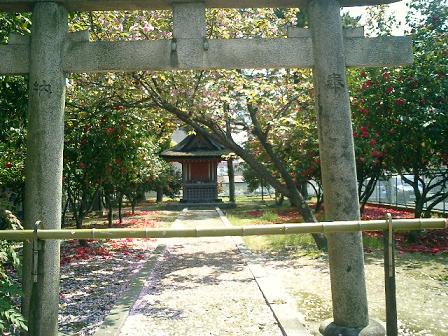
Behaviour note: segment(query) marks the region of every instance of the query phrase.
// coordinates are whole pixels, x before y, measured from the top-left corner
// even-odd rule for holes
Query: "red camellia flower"
[[[361,108],[360,111],[364,116],[367,116],[369,112],[367,109],[363,108]]]
[[[365,139],[369,137],[369,134],[366,127],[362,126],[364,127],[361,127],[361,136],[364,140]]]
[[[376,144],[376,141],[372,139],[370,142],[370,144],[373,148]]]
[[[114,106],[113,109],[118,111],[123,110],[124,110],[124,106],[120,105],[116,106]]]
[[[371,157],[375,158],[379,158],[383,156],[382,152],[379,151],[375,149],[371,152]]]
[[[109,135],[110,135],[114,132],[114,128],[109,127],[109,128],[106,129],[106,133]]]
[[[395,104],[398,106],[403,106],[406,102],[406,100],[402,98],[398,98],[395,100]]]
[[[366,78],[367,76],[366,72],[364,71],[363,70],[360,74],[360,75],[362,78]]]
[[[9,169],[13,167],[11,166],[13,166],[11,162],[8,162],[4,163],[4,168]]]
[[[84,169],[85,168],[85,164],[82,162],[79,163],[79,168]]]
[[[372,86],[372,82],[371,80],[367,80],[367,81],[363,83],[362,88],[363,90],[367,90],[368,89]]]
[[[393,93],[394,91],[395,90],[391,87],[387,87],[386,89],[386,93],[389,94]]]
[[[386,81],[387,80],[390,78],[390,73],[389,72],[385,72],[384,74],[383,72],[383,77]]]

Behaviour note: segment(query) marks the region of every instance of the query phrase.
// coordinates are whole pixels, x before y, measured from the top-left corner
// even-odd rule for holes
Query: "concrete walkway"
[[[118,335],[122,336],[141,335],[173,336],[196,335],[236,335],[271,336],[287,334],[279,324],[273,313],[274,309],[267,303],[268,297],[262,292],[263,288],[256,280],[256,276],[247,261],[248,255],[240,252],[242,242],[225,236],[216,238],[190,238],[165,240],[167,248],[152,268],[141,291],[131,309],[126,313],[126,319],[114,317],[104,322],[107,331],[95,335]],[[196,228],[228,225],[224,217],[214,210],[183,210],[173,226],[180,228]],[[293,330],[289,335],[306,335]],[[119,325],[114,324],[114,318]]]

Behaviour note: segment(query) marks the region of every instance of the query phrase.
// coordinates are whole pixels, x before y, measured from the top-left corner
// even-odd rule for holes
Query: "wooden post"
[[[386,318],[386,324],[387,336],[398,336],[397,316],[396,293],[395,268],[395,240],[392,222],[392,217],[390,213],[387,213],[386,218],[388,224],[387,228],[384,232],[384,261],[385,283]]]

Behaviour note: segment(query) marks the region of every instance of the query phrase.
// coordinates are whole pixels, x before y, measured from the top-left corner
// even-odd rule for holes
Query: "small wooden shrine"
[[[189,135],[178,144],[162,153],[161,157],[168,161],[177,162],[182,163],[183,189],[183,197],[180,202],[193,203],[212,203],[221,201],[218,197],[217,170],[218,163],[223,160],[223,157],[231,152],[228,149],[219,143],[199,134]]]

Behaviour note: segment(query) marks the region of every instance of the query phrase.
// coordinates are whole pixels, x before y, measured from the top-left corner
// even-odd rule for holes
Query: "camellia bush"
[[[0,230],[9,229],[22,229],[20,221],[13,215],[21,210],[21,206],[24,180],[23,175],[25,152],[27,97],[27,84],[25,78],[17,76],[0,76]],[[19,245],[0,239],[0,334],[4,335],[15,334],[27,329],[25,320],[20,313],[19,306],[21,291],[20,286],[14,275],[20,266],[20,260],[18,252]],[[0,13],[0,43],[7,43],[9,32],[16,32],[24,34],[29,33],[30,20],[29,15]]]
[[[401,179],[413,188],[415,197],[415,217],[428,216],[434,207],[448,197],[447,187],[448,183],[447,159],[448,143],[448,53],[448,25],[447,21],[448,11],[442,0],[414,1],[410,4],[410,13],[407,20],[411,28],[414,48],[414,61],[413,65],[396,68],[368,69],[358,72],[358,85],[354,85],[354,98],[352,104],[355,123],[354,135],[357,146],[357,156],[358,164],[372,181],[389,172],[401,174]]]
[[[20,301],[21,291],[20,286],[16,279],[11,277],[11,273],[19,269],[20,263],[20,259],[17,250],[17,246],[10,242],[4,240],[0,240],[0,333],[4,335],[17,332],[21,330],[27,330],[26,322],[18,308],[18,302]],[[4,209],[6,205],[4,202],[0,204],[0,230],[9,229],[19,230],[23,228],[19,220],[9,211]]]

